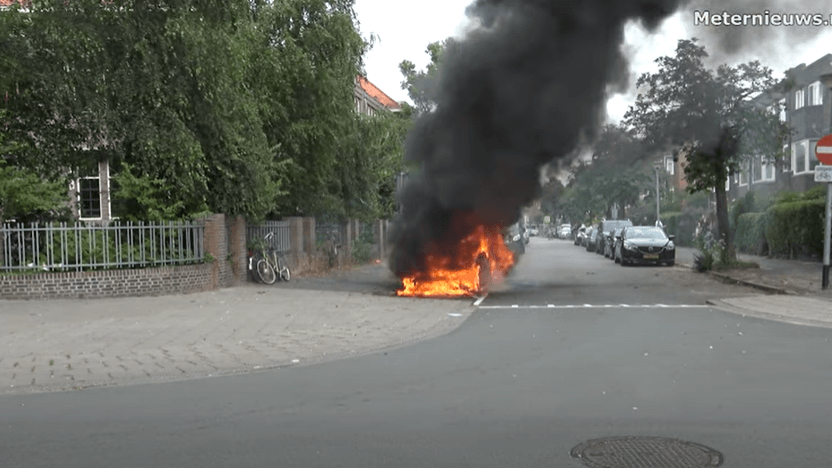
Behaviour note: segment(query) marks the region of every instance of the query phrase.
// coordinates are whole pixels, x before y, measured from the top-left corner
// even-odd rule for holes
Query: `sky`
[[[630,64],[633,86],[636,78],[643,73],[656,71],[655,58],[673,55],[678,39],[699,37],[717,62],[733,64],[756,60],[773,69],[775,77],[782,77],[786,70],[802,63],[809,64],[832,51],[832,26],[706,26],[694,24],[696,8],[692,7],[670,16],[653,34],[635,24],[627,25],[624,46],[631,60]],[[367,37],[374,33],[378,39],[372,50],[364,57],[367,78],[396,101],[409,101],[406,91],[401,89],[402,76],[397,65],[403,60],[410,60],[421,70],[430,60],[425,50],[430,42],[439,41],[451,36],[461,37],[469,26],[464,12],[471,0],[356,0],[355,9],[362,34]],[[612,96],[606,105],[609,122],[618,122],[634,100],[636,90],[632,89],[627,93]],[[715,34],[724,35],[728,28],[743,28],[746,38],[745,45],[730,53],[721,51]],[[825,19],[832,19],[832,8],[827,7],[825,11],[807,11],[788,5],[781,8],[780,13],[823,13]]]

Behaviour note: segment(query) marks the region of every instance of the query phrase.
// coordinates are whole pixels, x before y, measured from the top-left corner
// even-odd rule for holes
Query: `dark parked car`
[[[617,240],[615,256],[622,266],[633,264],[656,264],[663,263],[672,267],[675,263],[675,248],[673,235],[668,236],[662,228],[651,226],[626,227]]]
[[[599,229],[597,227],[593,227],[589,233],[586,238],[586,242],[585,247],[588,252],[593,252],[597,245],[597,238],[599,233]]]
[[[606,256],[607,249],[606,245],[608,240],[612,240],[613,231],[617,228],[633,226],[633,223],[629,220],[603,220],[599,226],[599,228],[602,234],[597,238],[596,253]]]
[[[604,256],[612,260],[616,260],[615,259],[616,238],[621,235],[625,227],[617,228],[609,234],[605,242],[605,247]]]
[[[586,227],[581,226],[583,227],[578,228],[574,236],[574,245],[578,245],[583,246],[584,244],[584,239],[586,236]]]

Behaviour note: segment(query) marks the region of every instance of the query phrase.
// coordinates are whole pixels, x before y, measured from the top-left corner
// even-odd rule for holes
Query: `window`
[[[815,155],[815,149],[818,140],[805,140],[794,143],[792,153],[792,168],[795,174],[805,173],[814,171],[814,169],[819,163]]]
[[[665,160],[666,172],[670,175],[674,175],[675,165],[673,160],[671,156]]]
[[[818,105],[822,105],[822,93],[821,82],[817,81],[809,85],[808,90],[808,94],[807,105],[814,106]]]
[[[80,218],[101,218],[100,177],[86,177],[78,180],[78,191]]]
[[[738,185],[740,186],[744,186],[748,185],[748,170],[747,166],[744,162],[741,169],[740,168],[739,176],[739,180]]]
[[[784,98],[779,101],[779,106],[780,110],[779,111],[780,119],[782,122],[786,122],[787,118],[787,112],[786,99]]]
[[[803,173],[807,171],[806,150],[804,142],[798,142],[793,144],[792,153],[792,169],[794,174],[798,174]]]
[[[805,91],[802,89],[795,92],[795,103],[794,108],[797,109],[804,107],[805,103]]]
[[[726,178],[725,190],[727,193],[730,189],[730,182],[731,178],[730,175]]]
[[[791,169],[791,162],[787,163],[783,160],[782,167],[782,172],[786,173],[790,171]],[[785,155],[789,154],[789,150],[788,145],[784,145],[783,148],[783,157],[785,160]]]
[[[772,162],[766,161],[762,156],[755,156],[752,161],[752,183],[757,183],[761,182],[772,181],[775,179],[774,172],[774,167]]]
[[[361,102],[360,98],[356,97],[355,98],[356,111],[360,113],[361,109],[361,105],[360,107]]]

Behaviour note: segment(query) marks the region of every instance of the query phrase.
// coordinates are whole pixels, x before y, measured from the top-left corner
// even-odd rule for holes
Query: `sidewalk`
[[[23,393],[78,389],[87,387],[157,382],[250,372],[254,370],[306,364],[375,351],[446,333],[460,325],[474,310],[470,300],[421,300],[344,291],[304,290],[278,283],[270,286],[252,284],[211,292],[174,296],[78,300],[0,301],[0,394]]]
[[[825,290],[821,289],[822,264],[818,263],[793,260],[774,259],[751,255],[739,254],[740,260],[758,263],[760,268],[707,273],[721,280],[744,285],[758,290],[765,295],[715,300],[707,303],[730,312],[772,320],[802,325],[832,328],[832,288]],[[695,248],[677,247],[677,264],[684,267],[693,268]]]

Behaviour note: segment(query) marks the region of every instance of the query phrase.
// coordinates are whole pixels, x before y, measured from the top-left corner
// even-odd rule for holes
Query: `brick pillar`
[[[296,267],[301,263],[304,250],[304,240],[303,236],[304,234],[303,217],[290,217],[286,219],[290,225],[290,244],[291,248],[289,257],[290,257],[293,266]]]
[[[351,219],[349,219],[342,224],[341,229],[344,235],[342,248],[343,254],[342,256],[343,260],[343,264],[350,265],[352,264],[352,247],[355,240],[355,236],[353,228],[353,223]]]
[[[384,258],[383,249],[383,236],[381,220],[375,220],[373,223],[373,237],[374,249],[375,253],[380,260]]]
[[[226,270],[230,270],[226,261],[227,253],[227,247],[225,221],[225,214],[216,214],[209,217],[201,219],[204,223],[204,244],[205,254],[210,254],[213,258],[212,268],[211,289],[217,289],[222,284],[223,276]]]
[[[316,238],[315,234],[316,226],[316,221],[314,217],[304,217],[303,245],[303,250],[305,254],[311,258],[314,254],[316,249]]]
[[[237,285],[245,282],[247,277],[247,262],[246,239],[246,222],[244,217],[238,215],[230,220],[231,226],[231,235],[228,241],[228,248],[231,260],[231,264],[233,275],[233,284]]]

